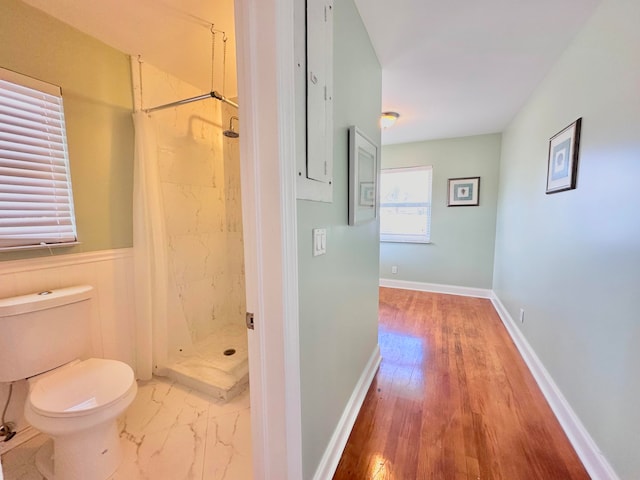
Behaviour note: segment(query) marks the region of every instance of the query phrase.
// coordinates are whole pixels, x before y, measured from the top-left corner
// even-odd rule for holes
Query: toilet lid
[[[73,416],[87,414],[96,409],[107,406],[125,396],[135,383],[132,369],[125,363],[114,360],[92,358],[61,369],[39,380],[32,386],[29,396],[29,400],[34,410],[42,415],[55,416]]]

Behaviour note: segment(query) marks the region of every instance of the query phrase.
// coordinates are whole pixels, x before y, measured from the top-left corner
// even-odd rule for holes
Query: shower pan
[[[172,359],[166,370],[166,375],[182,384],[212,396],[222,401],[230,400],[247,387],[249,381],[247,340],[246,329],[241,325],[227,324],[218,328],[215,333],[194,344],[192,350],[187,353],[177,353]]]

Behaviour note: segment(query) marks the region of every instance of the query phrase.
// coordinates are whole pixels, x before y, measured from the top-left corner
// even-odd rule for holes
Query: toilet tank
[[[0,382],[9,382],[30,377],[57,367],[78,358],[86,358],[90,349],[91,308],[90,303],[93,293],[93,286],[75,286],[8,298],[0,299]]]

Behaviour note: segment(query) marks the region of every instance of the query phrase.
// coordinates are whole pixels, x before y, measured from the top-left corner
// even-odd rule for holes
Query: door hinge
[[[254,330],[254,314],[251,312],[246,312],[246,325],[248,329]]]

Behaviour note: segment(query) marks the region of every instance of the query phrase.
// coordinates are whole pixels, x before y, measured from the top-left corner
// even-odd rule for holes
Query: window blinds
[[[0,69],[0,249],[72,242],[77,241],[71,187],[63,106],[60,88],[4,69]]]

